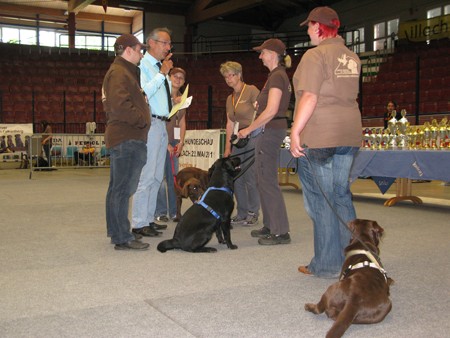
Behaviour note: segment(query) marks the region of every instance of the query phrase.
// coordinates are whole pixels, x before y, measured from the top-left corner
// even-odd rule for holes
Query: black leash
[[[253,153],[253,155],[252,155],[241,162],[241,165],[248,161],[250,161],[243,169],[242,167],[239,173],[236,177],[234,177],[233,181],[235,181],[240,177],[254,164],[255,159],[255,154]],[[246,151],[230,156],[230,158],[237,157],[249,153],[249,152],[254,152],[255,148],[253,148]]]
[[[376,260],[380,267],[384,267],[383,266],[379,257],[377,253],[375,253],[362,241],[360,237],[355,234],[344,221],[333,206],[330,201],[327,197],[323,189],[318,180],[316,173],[312,164],[306,153],[303,152],[303,153],[309,164],[312,170],[312,173],[315,179],[316,183],[320,190],[328,205],[337,217],[341,224],[343,224],[345,228],[349,231],[354,238],[359,241],[362,246],[369,252],[371,253]],[[306,148],[306,145],[302,147]]]

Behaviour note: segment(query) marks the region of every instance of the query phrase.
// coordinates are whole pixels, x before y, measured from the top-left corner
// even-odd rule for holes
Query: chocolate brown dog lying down
[[[325,312],[329,318],[336,320],[326,336],[328,338],[334,338],[341,337],[351,324],[369,324],[381,322],[390,311],[392,306],[389,296],[389,287],[393,280],[387,277],[386,273],[374,257],[379,255],[378,243],[384,230],[375,221],[356,219],[348,224],[353,234],[349,245],[345,248],[346,258],[341,272],[340,281],[332,284],[322,296],[318,304],[305,303],[305,310],[318,314]],[[361,239],[371,251],[370,252],[356,239]]]
[[[157,249],[161,252],[165,252],[172,249],[179,249],[190,252],[216,252],[216,248],[204,247],[211,239],[215,232],[219,243],[226,243],[229,249],[238,249],[231,241],[230,230],[230,219],[234,206],[233,192],[234,178],[239,172],[240,159],[237,157],[218,159],[208,171],[209,179],[208,187],[201,199],[192,205],[183,215],[177,225],[172,239],[163,241],[158,244]]]
[[[204,170],[194,167],[186,167],[178,172],[176,179],[175,190],[177,198],[177,211],[176,218],[173,220],[177,222],[181,219],[181,207],[183,198],[189,198],[193,203],[198,200],[207,188],[208,180],[208,172]]]

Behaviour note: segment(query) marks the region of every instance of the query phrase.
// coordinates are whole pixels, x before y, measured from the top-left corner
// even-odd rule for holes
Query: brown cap
[[[272,38],[267,40],[261,45],[253,48],[253,50],[258,51],[265,49],[273,51],[279,54],[280,55],[285,55],[286,53],[286,47],[284,43],[280,40],[275,38]]]
[[[186,78],[186,74],[185,70],[179,67],[175,67],[171,69],[169,73],[171,75],[173,75],[177,73],[182,73]]]
[[[340,28],[334,24],[332,20],[339,20],[338,13],[337,15],[336,11],[329,7],[325,6],[321,7],[317,7],[310,12],[306,20],[301,23],[300,26],[306,25],[307,24],[311,21],[318,22],[330,27],[335,28]]]
[[[146,45],[141,43],[134,35],[130,34],[124,34],[117,38],[115,43],[114,46],[116,50],[119,49],[125,50],[126,47],[132,47],[137,45],[141,45],[141,49],[148,47]]]

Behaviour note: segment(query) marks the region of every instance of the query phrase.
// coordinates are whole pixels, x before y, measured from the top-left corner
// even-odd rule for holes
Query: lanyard
[[[236,103],[235,102],[235,94],[233,91],[232,100],[232,104],[234,108],[234,115],[236,114],[236,110],[237,106],[238,105],[240,101],[244,91],[245,91],[246,86],[245,82],[242,90]]]

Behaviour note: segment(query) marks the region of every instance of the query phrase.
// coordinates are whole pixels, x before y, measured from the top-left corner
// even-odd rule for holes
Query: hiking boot
[[[251,236],[254,237],[264,237],[268,235],[270,235],[270,230],[268,228],[264,227],[261,228],[256,230],[252,230],[251,232]]]
[[[292,241],[291,240],[289,233],[285,233],[287,234],[278,235],[270,234],[264,237],[259,238],[258,243],[261,245],[269,245],[284,244],[288,244]]]

